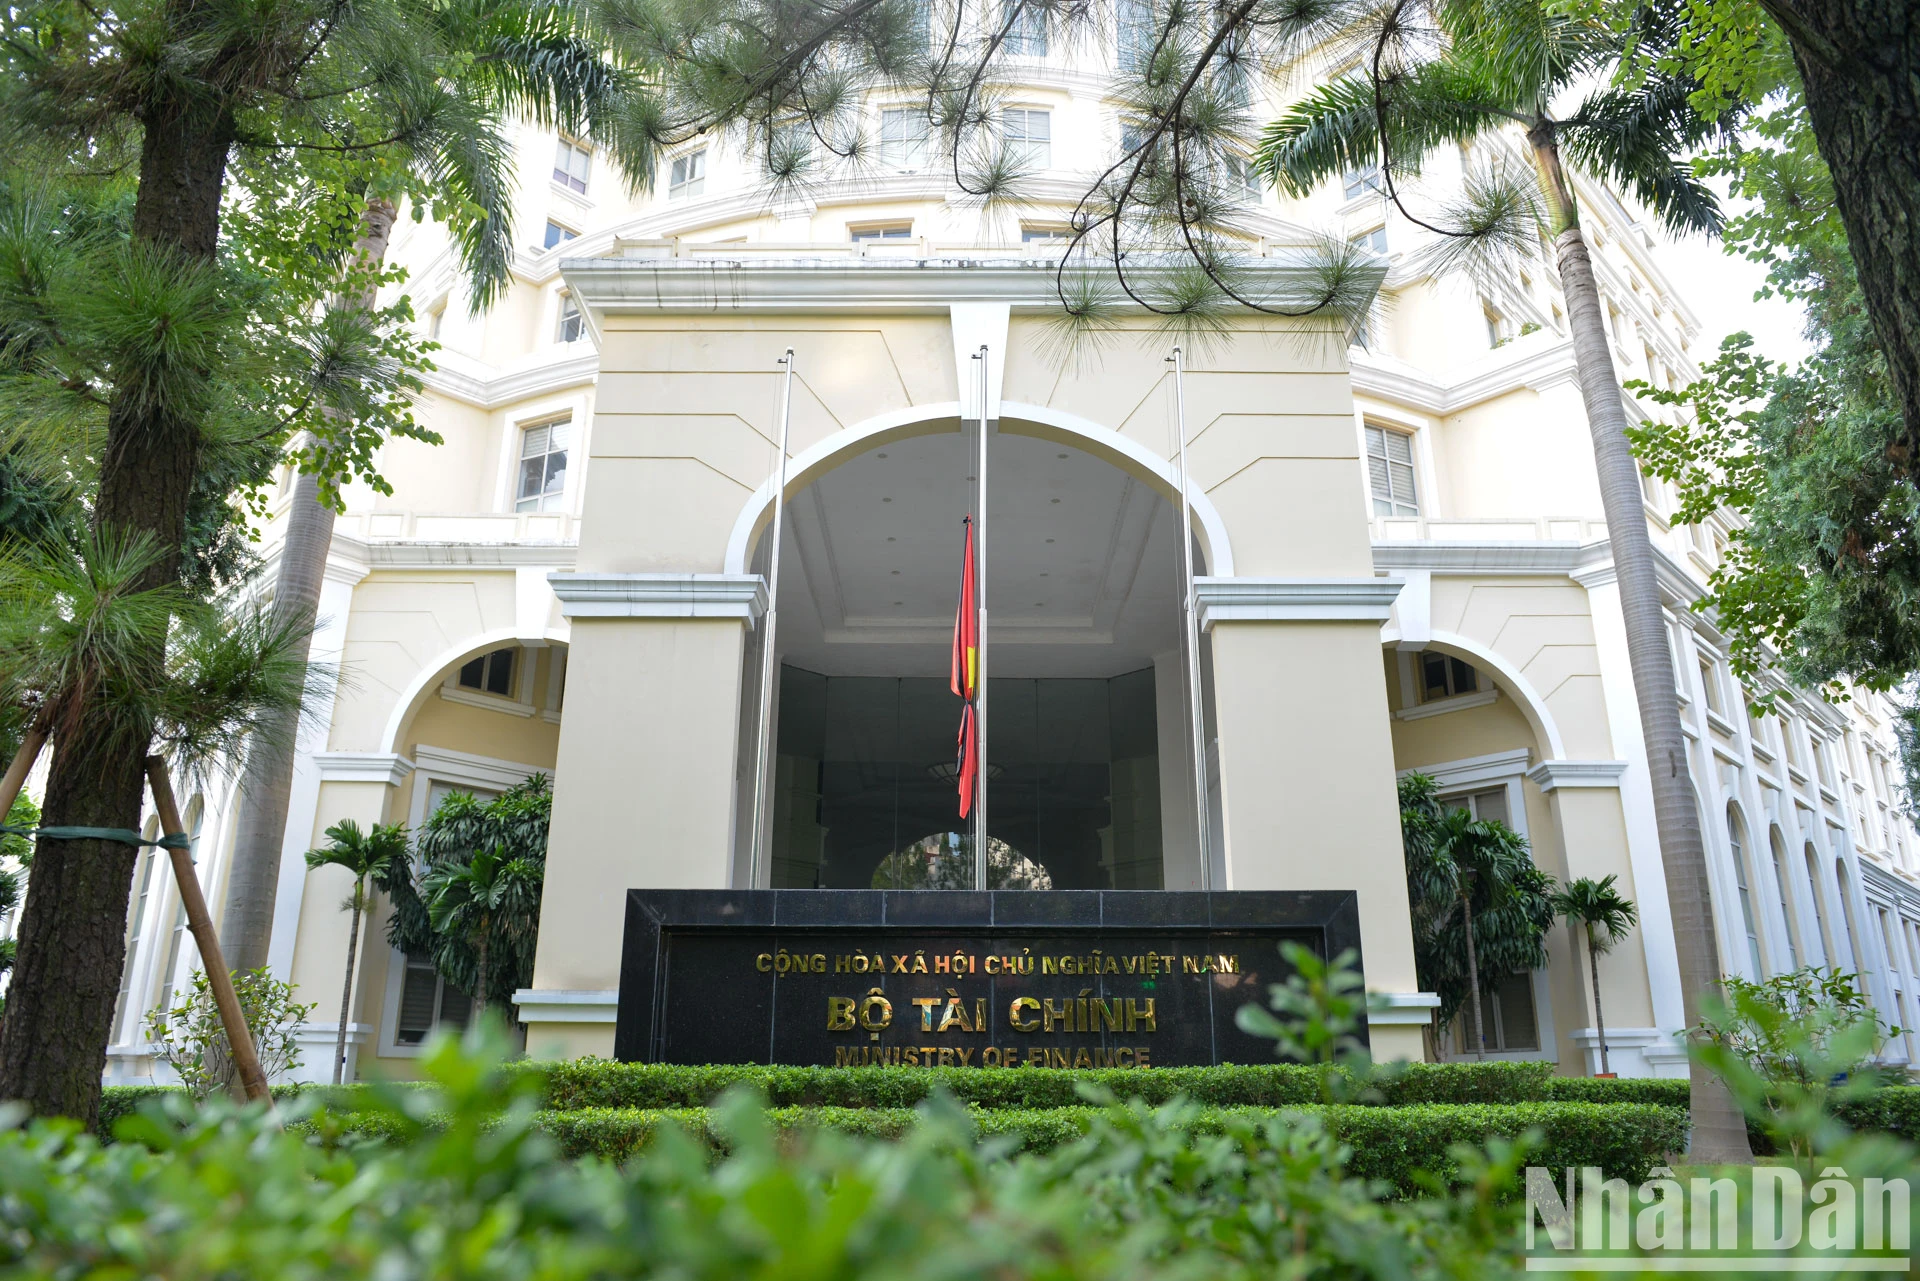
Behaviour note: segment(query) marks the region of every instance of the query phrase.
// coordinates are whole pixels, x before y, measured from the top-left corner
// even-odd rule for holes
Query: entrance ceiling
[[[1144,482],[1085,452],[1055,442],[996,431],[989,440],[988,593],[991,675],[1007,677],[1111,676],[1141,668],[1178,646],[1178,575],[1173,506]],[[782,661],[828,675],[933,676],[946,674],[962,558],[963,524],[974,491],[971,436],[952,432],[891,443],[848,461],[793,497],[788,507],[779,598]]]

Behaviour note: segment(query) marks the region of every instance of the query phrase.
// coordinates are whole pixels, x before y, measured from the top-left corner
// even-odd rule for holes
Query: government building
[[[475,316],[445,229],[402,216],[391,248],[437,361],[417,414],[445,443],[389,442],[378,459],[393,494],[351,489],[333,539],[315,653],[346,676],[299,746],[270,963],[316,1003],[301,1076],[327,1079],[347,943],[342,870],[307,871],[302,855],[339,819],[418,825],[453,790],[491,796],[536,772],[552,776],[555,799],[537,963],[516,1010],[533,1057],[612,1053],[626,890],[936,884],[957,843],[950,640],[985,416],[990,842],[1022,884],[1053,889],[1356,890],[1376,1055],[1421,1057],[1434,998],[1416,979],[1395,795],[1396,775],[1431,774],[1449,802],[1513,826],[1555,879],[1616,875],[1642,923],[1599,967],[1612,1067],[1622,1075],[1680,1076],[1681,988],[1618,591],[1556,267],[1543,253],[1493,284],[1424,269],[1424,238],[1356,171],[1302,201],[1251,189],[1242,223],[1248,272],[1280,288],[1305,280],[1326,232],[1363,244],[1381,297],[1354,343],[1326,323],[1240,313],[1182,352],[1153,316],[1133,311],[1078,346],[1062,341],[1054,278],[1070,211],[1124,139],[1103,68],[1048,52],[1042,36],[1019,58],[1000,124],[1040,175],[1017,214],[961,203],[911,94],[875,90],[866,106],[878,152],[864,170],[773,195],[754,157],[727,134],[676,149],[637,198],[589,140],[519,128],[514,280],[499,302]],[[1888,706],[1865,692],[1843,706],[1792,690],[1781,715],[1753,718],[1712,617],[1690,609],[1726,548],[1728,524],[1671,525],[1672,495],[1645,483],[1711,866],[1718,950],[1726,971],[1756,977],[1817,963],[1860,971],[1890,1023],[1920,1026],[1920,883]],[[1589,183],[1579,189],[1621,377],[1672,387],[1692,378],[1711,341],[1658,265],[1669,249],[1647,216]],[[1544,969],[1505,977],[1487,1014],[1488,1053],[1583,1075],[1600,1067],[1587,957],[1557,924]],[[368,927],[349,1028],[354,1073],[406,1076],[433,1028],[465,1023],[469,998],[385,942],[384,914]],[[147,854],[137,872],[109,1079],[148,1080],[157,1071],[143,1025],[199,965],[163,860]],[[236,797],[218,789],[183,796],[207,896],[218,912],[230,874]],[[1192,517],[1203,770],[1195,770],[1180,525],[1183,469]],[[792,377],[777,600],[767,593],[786,353]],[[755,786],[768,609],[777,610],[769,776]],[[1427,181],[1442,185],[1511,145],[1500,137],[1434,158]],[[264,534],[269,585],[290,484]],[[1457,1027],[1438,1038],[1449,1057],[1470,1053]],[[751,855],[758,793],[767,858]]]

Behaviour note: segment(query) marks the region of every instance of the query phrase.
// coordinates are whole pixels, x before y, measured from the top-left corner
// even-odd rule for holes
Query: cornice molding
[[[1440,1006],[1441,998],[1435,993],[1425,992],[1403,993],[1387,993],[1375,992],[1368,994],[1367,1018],[1370,1025],[1383,1026],[1425,1025],[1431,1022],[1432,1011]]]
[[[1356,394],[1373,395],[1437,415],[1449,414],[1523,388],[1539,391],[1577,381],[1577,367],[1570,339],[1543,344],[1522,346],[1510,352],[1505,348],[1473,366],[1461,378],[1446,383],[1407,363],[1361,350],[1351,352],[1352,382]]]
[[[1573,541],[1534,541],[1442,542],[1428,541],[1375,541],[1372,546],[1375,570],[1391,573],[1427,571],[1444,576],[1473,575],[1513,576],[1569,575],[1578,563],[1585,547]]]
[[[875,312],[946,313],[953,304],[994,303],[1031,311],[1057,310],[1057,258],[966,257],[873,258],[798,252],[788,256],[742,253],[730,256],[570,259],[561,265],[568,286],[583,303],[597,338],[596,315],[645,313],[788,312],[871,314]],[[1319,288],[1309,248],[1276,246],[1269,257],[1241,257],[1236,266],[1282,302],[1296,291],[1304,301]],[[1136,255],[1129,258],[1129,277],[1144,282],[1178,272],[1182,264],[1172,255]],[[1377,284],[1384,265],[1358,268]]]
[[[416,762],[396,753],[324,752],[314,754],[312,759],[323,782],[378,783],[397,788],[416,768]]]
[[[554,572],[547,576],[567,618],[679,618],[734,619],[753,625],[766,610],[765,581],[757,574],[605,573]]]
[[[482,409],[493,409],[535,396],[596,382],[599,365],[599,352],[590,350],[557,358],[545,357],[516,369],[496,371],[484,363],[457,353],[442,353],[432,371],[422,374],[422,380],[431,390]]]
[[[1500,752],[1410,768],[1397,772],[1400,778],[1417,773],[1432,778],[1442,792],[1506,780],[1524,773],[1532,754],[1529,748],[1516,748]]]
[[[1558,789],[1618,789],[1628,766],[1628,762],[1616,760],[1550,760],[1542,762],[1527,772],[1526,777],[1537,785],[1543,793],[1550,793]]]
[[[617,1021],[618,990],[553,990],[521,989],[514,992],[511,1000],[518,1008],[520,1021],[527,1024],[544,1023],[613,1023]]]
[[[1219,622],[1313,621],[1317,620],[1385,622],[1405,580],[1397,577],[1323,578],[1199,577],[1194,581],[1202,631]]]

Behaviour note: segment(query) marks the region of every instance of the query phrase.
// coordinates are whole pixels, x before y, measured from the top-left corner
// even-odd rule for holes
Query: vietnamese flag
[[[978,666],[978,612],[976,600],[974,536],[972,522],[969,516],[964,522],[966,529],[961,590],[954,627],[951,666],[951,690],[965,701],[957,741],[957,772],[960,818],[966,818],[973,804],[978,765],[978,749],[973,702],[975,697]]]

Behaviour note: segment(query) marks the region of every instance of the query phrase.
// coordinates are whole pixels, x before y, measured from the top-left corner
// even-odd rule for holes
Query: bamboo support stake
[[[250,1101],[270,1100],[270,1093],[219,945],[187,846],[170,844],[168,851],[190,930],[195,937],[241,1082]],[[145,770],[164,834],[184,837],[184,829],[162,759],[149,755]]]
[[[48,738],[45,729],[30,729],[4,776],[0,778],[0,824],[10,811]]]

